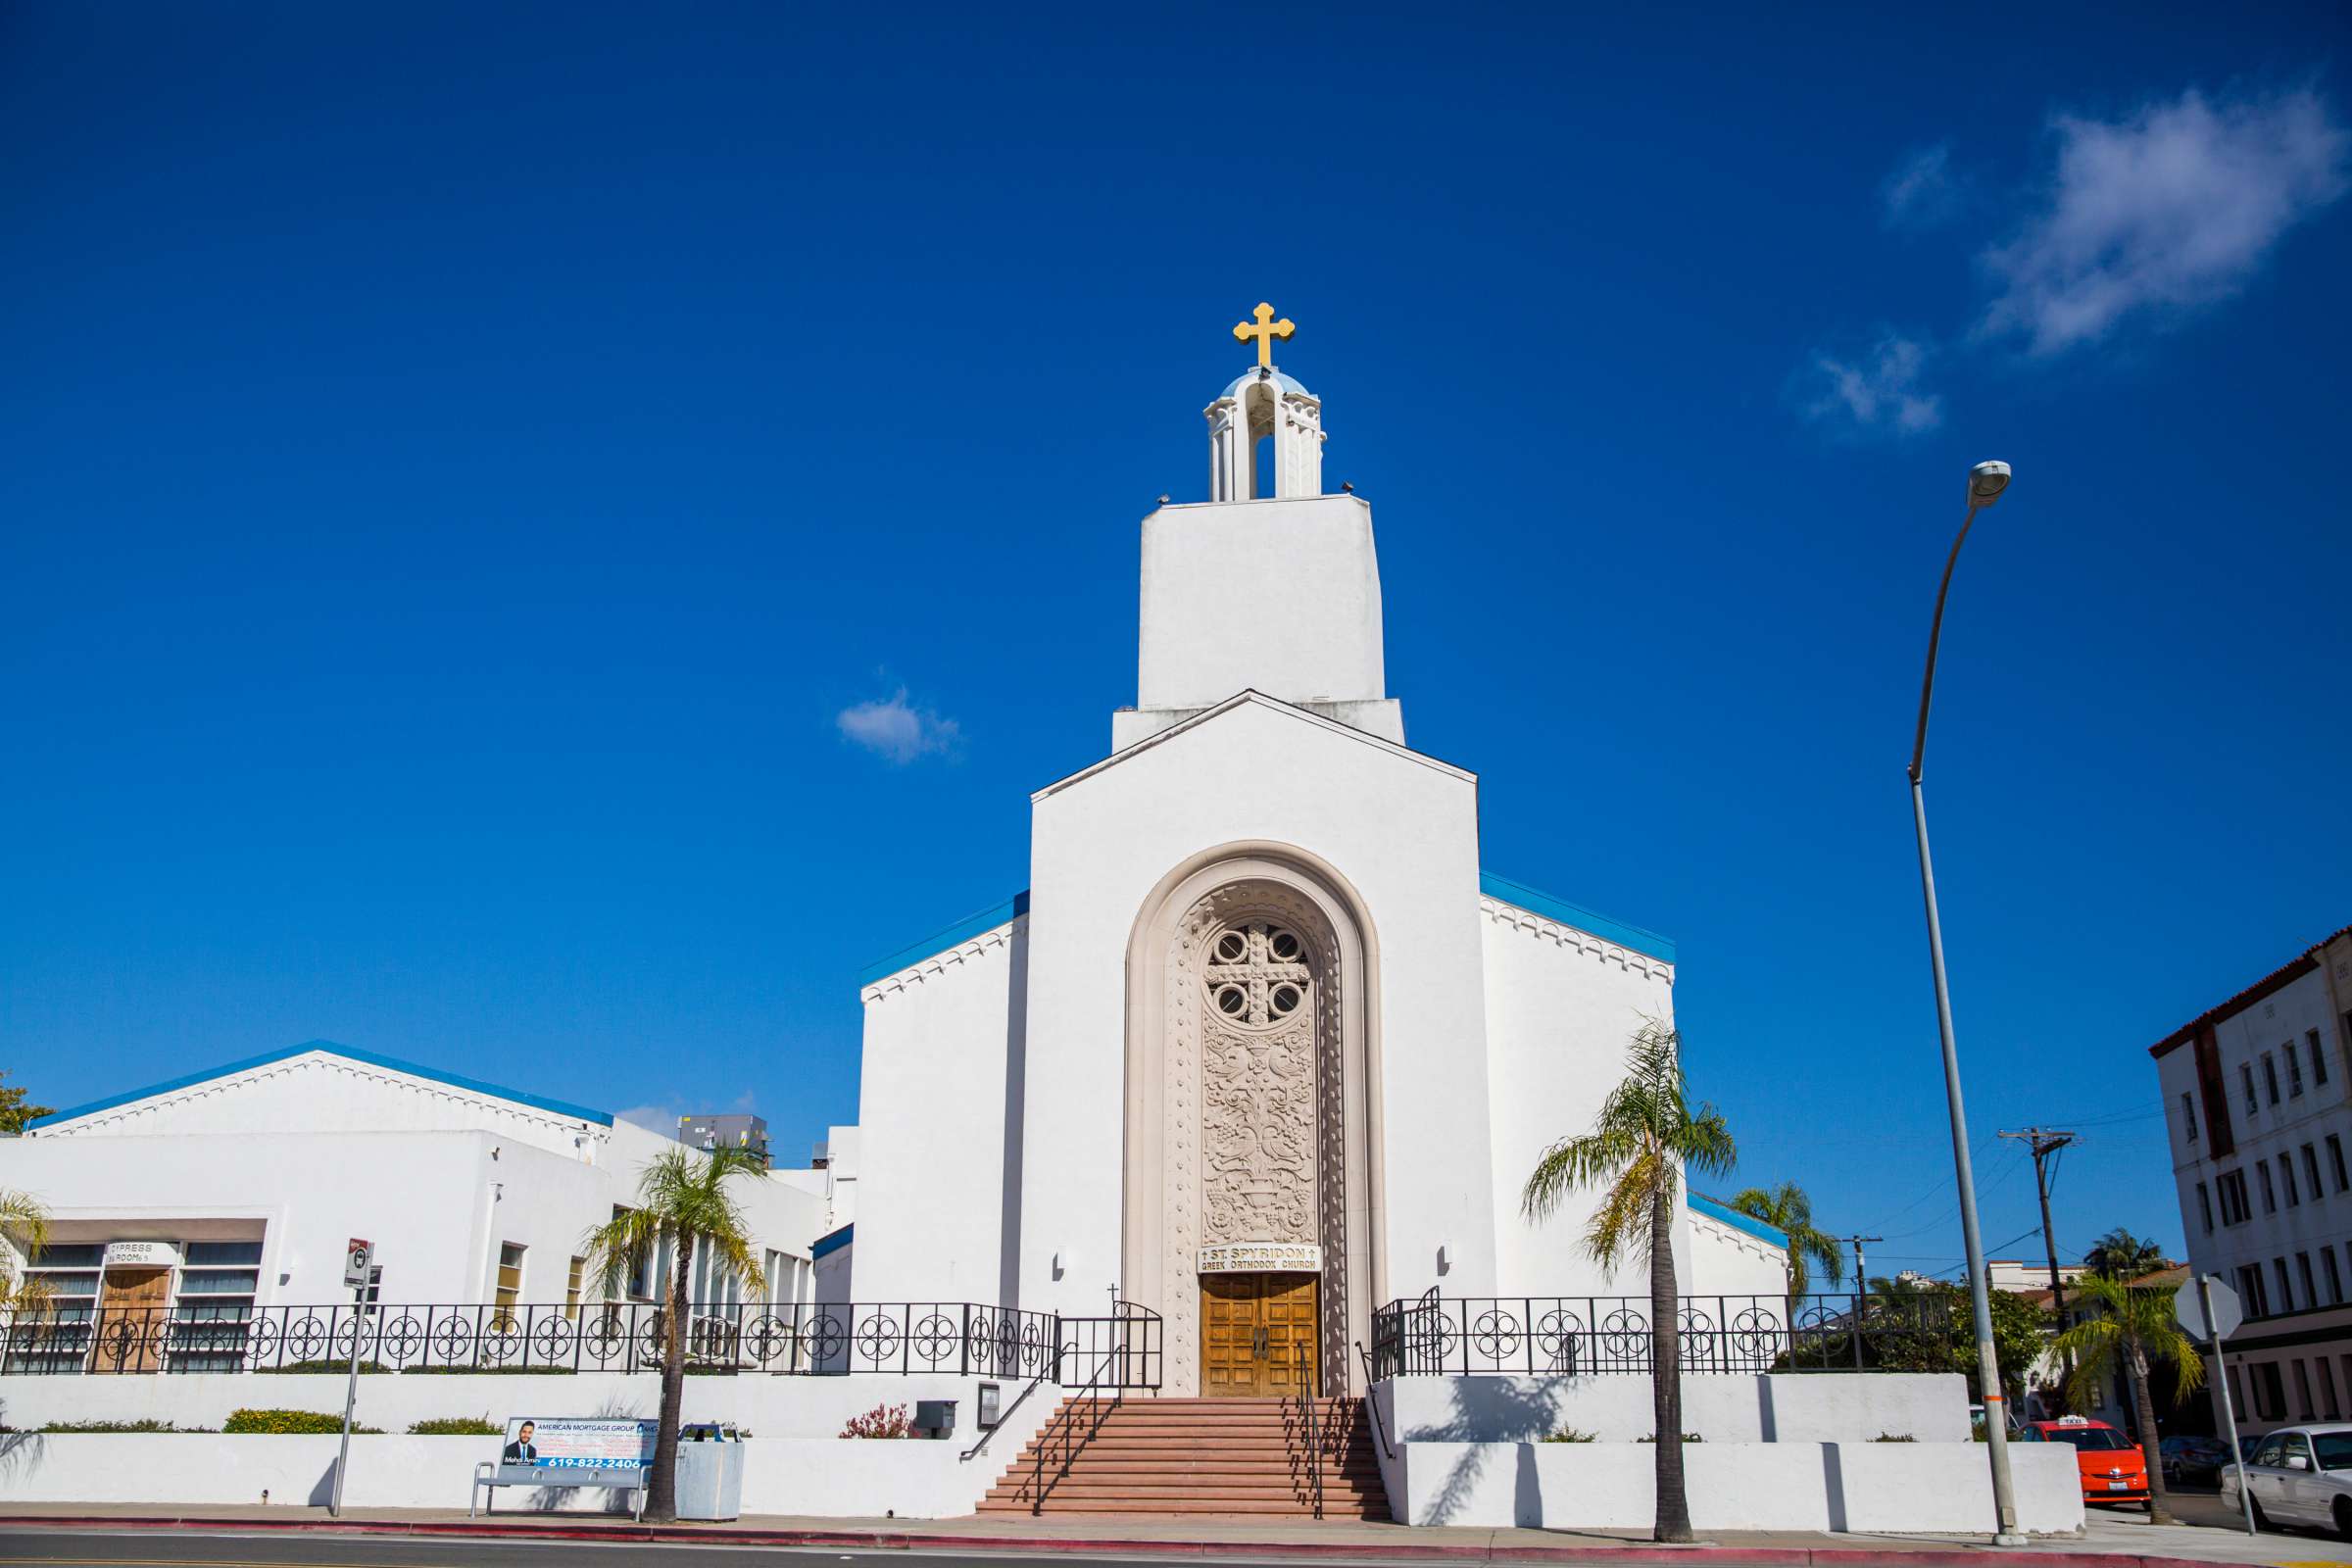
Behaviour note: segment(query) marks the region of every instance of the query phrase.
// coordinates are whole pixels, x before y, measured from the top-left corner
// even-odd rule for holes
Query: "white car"
[[[2238,1507],[2238,1489],[2241,1484],[2250,1492],[2257,1528],[2290,1524],[2322,1527],[2352,1540],[2352,1424],[2319,1424],[2279,1429],[2262,1437],[2243,1465],[2225,1465],[2219,1478],[2223,1499],[2231,1507]]]

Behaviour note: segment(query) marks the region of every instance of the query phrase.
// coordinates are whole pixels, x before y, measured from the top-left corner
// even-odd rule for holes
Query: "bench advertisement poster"
[[[551,1470],[594,1470],[630,1469],[651,1466],[659,1424],[653,1420],[509,1418],[500,1464]]]

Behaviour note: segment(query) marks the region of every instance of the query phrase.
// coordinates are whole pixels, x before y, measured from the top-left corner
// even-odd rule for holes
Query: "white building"
[[[2352,930],[2339,932],[2152,1046],[2167,1114],[2182,1223],[2193,1273],[2217,1275],[2236,1289],[2248,1322],[2230,1344],[2230,1383],[2241,1424],[2254,1431],[2288,1422],[2352,1414]]]
[[[0,1141],[0,1187],[31,1194],[52,1215],[50,1242],[32,1270],[54,1293],[53,1318],[139,1324],[161,1318],[241,1321],[273,1308],[345,1303],[345,1243],[356,1236],[375,1243],[378,1303],[539,1307],[557,1316],[606,1298],[584,1264],[583,1235],[632,1200],[641,1167],[677,1143],[605,1112],[318,1040],[38,1118],[23,1138]],[[763,1254],[769,1300],[806,1301],[814,1297],[813,1244],[832,1227],[823,1172],[777,1172],[734,1186]],[[8,1370],[69,1370],[90,1337],[68,1332],[11,1351],[61,1363]],[[739,1294],[695,1259],[694,1301],[732,1305]],[[619,1299],[650,1300],[665,1256],[625,1284]],[[152,1362],[176,1354],[172,1342],[148,1334],[129,1352]]]
[[[895,955],[863,975],[862,1162],[853,1287],[858,1299],[989,1298],[1039,1311],[1102,1314],[1111,1293],[1163,1318],[1169,1395],[1357,1386],[1374,1309],[1399,1298],[1646,1295],[1643,1270],[1609,1278],[1580,1256],[1588,1203],[1538,1226],[1521,1218],[1520,1188],[1549,1143],[1589,1127],[1643,1020],[1672,1018],[1676,953],[1670,940],[1498,875],[1482,863],[1476,773],[1411,748],[1384,660],[1383,593],[1367,501],[1320,493],[1321,401],[1262,360],[1209,404],[1211,502],[1162,506],[1142,520],[1138,703],[1111,715],[1107,756],[1031,795],[1029,888]],[[1787,1278],[1752,1227],[1685,1214],[1674,1237],[1685,1291],[1780,1298]]]

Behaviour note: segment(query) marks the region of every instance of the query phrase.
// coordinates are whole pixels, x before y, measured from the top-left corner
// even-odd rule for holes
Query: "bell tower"
[[[1211,502],[1222,503],[1268,498],[1293,499],[1321,495],[1321,403],[1309,390],[1274,367],[1271,350],[1275,339],[1289,340],[1297,328],[1289,318],[1276,319],[1271,305],[1262,303],[1254,311],[1254,322],[1241,322],[1232,329],[1238,341],[1256,344],[1257,368],[1235,379],[1204,412],[1211,433]],[[1260,472],[1259,442],[1271,437],[1271,473]]]
[[[1380,583],[1368,503],[1354,494],[1322,494],[1322,402],[1273,364],[1272,345],[1295,334],[1297,325],[1262,303],[1233,335],[1255,348],[1257,364],[1233,380],[1205,411],[1210,432],[1210,499],[1204,504],[1165,505],[1143,520],[1138,703],[1113,714],[1113,750],[1137,743],[1245,690],[1254,690],[1401,745],[1401,710],[1387,693]]]

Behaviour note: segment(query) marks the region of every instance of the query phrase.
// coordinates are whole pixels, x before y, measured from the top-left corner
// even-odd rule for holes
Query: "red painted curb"
[[[624,1543],[1055,1554],[1129,1554],[1170,1556],[1270,1556],[1527,1563],[1619,1562],[1706,1564],[1729,1568],[1858,1568],[1894,1561],[1906,1568],[1984,1568],[1988,1556],[2008,1568],[2217,1568],[2216,1562],[2156,1555],[2041,1549],[1925,1547],[1913,1550],[1894,1543],[1875,1547],[1672,1546],[1645,1543],[1548,1546],[1476,1545],[1403,1542],[1244,1542],[959,1535],[917,1530],[763,1531],[591,1522],[569,1525],[509,1523],[490,1516],[467,1522],[142,1516],[0,1516],[0,1528],[126,1530],[324,1532],[376,1536],[563,1540]]]

